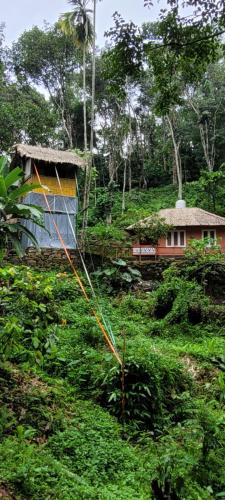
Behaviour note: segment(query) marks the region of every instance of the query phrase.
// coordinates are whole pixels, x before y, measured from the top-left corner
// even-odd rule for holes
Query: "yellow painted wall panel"
[[[42,176],[40,176],[41,182],[42,184],[47,186],[49,188],[49,192],[41,188],[39,189],[35,189],[34,192],[43,193],[44,191],[47,195],[48,194],[62,195],[61,189],[60,188],[56,177]],[[61,185],[62,187],[63,195],[67,196],[75,196],[77,195],[76,190],[76,184],[75,179],[72,179],[60,178]],[[36,175],[32,175],[26,182],[27,183],[38,184],[38,179]]]

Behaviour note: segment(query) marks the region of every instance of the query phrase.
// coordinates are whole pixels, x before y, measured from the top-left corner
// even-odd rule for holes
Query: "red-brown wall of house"
[[[217,241],[221,248],[221,252],[225,252],[225,227],[211,227],[213,228],[207,227],[187,227],[186,230],[186,247],[166,247],[166,237],[159,240],[156,253],[159,256],[183,256],[184,252],[188,245],[188,242],[193,239],[202,239],[202,232],[204,229],[208,230],[212,229],[216,229],[216,235]],[[183,230],[186,228],[181,228],[177,227],[176,230]]]

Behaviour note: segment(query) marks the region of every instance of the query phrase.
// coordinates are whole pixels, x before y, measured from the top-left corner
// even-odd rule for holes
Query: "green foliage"
[[[34,445],[27,442],[22,443],[18,440],[7,439],[1,447],[1,455],[3,460],[1,461],[0,474],[1,479],[7,482],[15,490],[17,495],[24,496],[35,499],[39,498],[44,499],[51,496],[53,491],[59,499],[76,497],[79,498],[95,498],[95,489],[84,480],[77,475],[73,473],[66,467],[55,459],[51,453]]]
[[[165,318],[166,321],[171,324],[176,323],[189,322],[192,324],[196,324],[202,322],[204,318],[205,311],[209,305],[209,301],[207,297],[205,297],[201,286],[194,281],[188,281],[176,276],[170,276],[170,270],[163,273],[166,277],[165,281],[164,281],[154,294],[154,314],[157,319],[161,319]]]
[[[21,202],[21,197],[40,186],[39,184],[25,184],[18,187],[17,184],[21,184],[23,175],[23,171],[21,168],[17,167],[10,171],[9,172],[8,162],[4,157],[0,157],[0,250],[5,250],[9,241],[11,243],[20,257],[23,253],[23,251],[20,240],[22,234],[26,235],[37,248],[38,245],[35,237],[18,219],[29,220],[42,227],[42,214],[43,210],[39,207],[32,205],[27,205]]]
[[[144,242],[150,242],[153,244],[157,244],[160,238],[165,237],[171,228],[168,224],[165,223],[164,219],[159,217],[158,214],[151,214],[147,220],[146,219],[142,222],[135,224],[133,231],[138,237],[139,241]]]
[[[202,172],[198,182],[198,186],[199,194],[197,199],[200,204],[204,207],[215,212],[221,212],[223,205],[224,194],[225,182],[225,164],[222,164],[219,170],[212,172],[206,171]]]
[[[49,440],[49,446],[57,459],[65,463],[70,470],[78,474],[82,474],[84,469],[84,463],[86,463],[86,471],[85,475],[88,481],[94,486],[109,485],[115,481],[118,489],[120,485],[125,493],[127,487],[128,495],[131,491],[135,492],[137,487],[135,480],[139,480],[140,468],[138,465],[138,460],[142,460],[140,455],[135,457],[133,450],[129,449],[128,445],[120,439],[120,429],[116,422],[101,410],[84,404],[78,410],[70,423],[70,428],[65,431],[57,433]],[[148,483],[148,476],[147,471],[143,472],[141,493],[147,493]]]
[[[189,259],[196,259],[199,261],[204,261],[209,262],[214,261],[218,261],[223,259],[223,256],[221,254],[219,242],[218,243],[214,240],[210,238],[204,238],[200,240],[192,240],[188,243],[188,247],[185,251],[185,256]]]
[[[125,232],[120,229],[114,225],[108,225],[103,223],[99,223],[94,226],[88,228],[86,232],[87,242],[87,248],[93,249],[97,249],[101,252],[101,248],[107,247],[106,248],[112,244],[125,244],[126,238]]]
[[[90,209],[89,226],[95,226],[101,221],[105,221],[108,215],[110,215],[114,204],[114,200],[116,191],[118,187],[117,183],[111,182],[107,187],[103,188],[97,188],[95,193],[96,199],[95,201],[94,198],[90,204]]]
[[[138,428],[147,429],[157,434],[168,419],[180,419],[186,402],[182,400],[182,395],[190,386],[190,380],[182,371],[181,366],[172,359],[165,356],[163,358],[156,353],[151,352],[149,342],[145,339],[141,337],[126,343],[125,362],[125,383],[124,396],[121,391],[121,374],[120,370],[117,366],[108,371],[102,384],[103,390],[103,394],[100,402],[121,420],[134,425]],[[122,400],[124,397],[124,413],[122,409]]]
[[[107,37],[111,39],[113,47],[103,54],[103,71],[104,77],[108,82],[108,89],[110,93],[115,96],[117,100],[123,100],[125,96],[125,92],[124,88],[128,77],[132,80],[136,79],[140,76],[142,69],[142,53],[143,49],[141,36],[137,26],[133,22],[127,23],[118,12],[115,12],[113,17],[115,25],[107,33]]]
[[[185,255],[185,260],[178,265],[172,266],[168,272],[171,276],[181,276],[188,280],[191,280],[195,279],[203,288],[205,292],[214,297],[220,297],[224,292],[224,277],[225,273],[224,256],[221,252],[220,245],[207,239],[205,240],[192,240],[186,250]],[[213,244],[213,247],[208,248],[208,243]]]
[[[153,91],[156,93],[156,110],[160,116],[167,115],[174,106],[183,104],[183,92],[186,85],[190,85],[200,80],[210,62],[217,58],[218,41],[209,35],[213,35],[213,28],[208,25],[204,26],[184,24],[180,22],[177,8],[163,16],[162,20],[154,25],[150,25],[148,30],[145,27],[147,41],[153,37],[157,41],[165,44],[164,50],[155,50],[155,43],[149,42],[146,44],[145,49],[149,62],[153,69],[154,81]],[[186,43],[191,39],[193,44]],[[199,37],[203,41],[199,44]],[[194,43],[197,39],[198,43]]]
[[[35,26],[30,30],[24,32],[13,46],[11,57],[15,74],[20,82],[27,88],[28,84],[42,86],[50,96],[50,101],[47,107],[55,119],[54,132],[50,135],[53,139],[57,138],[60,143],[63,142],[65,148],[77,145],[75,126],[69,133],[74,117],[72,113],[76,113],[76,106],[79,101],[74,96],[74,85],[77,89],[77,79],[75,76],[75,72],[79,65],[81,59],[81,55],[80,51],[75,49],[73,37],[64,35],[57,25],[53,26],[46,24],[43,30]],[[48,116],[45,120],[48,124],[50,114],[48,110]],[[39,140],[36,139],[37,142],[44,142]],[[35,137],[31,139],[35,141]]]
[[[90,11],[84,3],[80,0],[73,0],[69,3],[73,4],[74,10],[61,15],[57,25],[63,33],[74,41],[74,45],[80,48],[86,47],[87,48],[92,44],[93,38],[93,30],[92,21],[90,17]]]
[[[58,121],[57,113],[52,108],[50,104],[44,96],[36,90],[27,85],[22,86],[16,83],[10,83],[4,82],[0,87],[1,94],[0,109],[0,123],[1,147],[3,151],[9,151],[14,142],[22,142],[25,133],[28,142],[33,144],[38,143],[49,145],[50,139],[55,137],[55,131]]]
[[[221,420],[221,415],[218,411],[214,411],[210,406],[204,409],[202,404],[200,403],[198,419],[194,418],[189,419],[182,425],[170,429],[167,436],[160,437],[155,446],[158,454],[158,465],[156,468],[156,476],[152,483],[153,491],[176,498],[205,498],[210,499],[219,497],[224,489],[224,480],[223,473],[219,476],[220,480],[216,483],[212,481],[214,466],[221,467],[219,455],[223,448],[224,444],[224,424]],[[215,439],[208,441],[208,436],[212,431]],[[216,442],[218,457],[212,452]],[[210,443],[208,449],[205,445],[207,441]],[[213,461],[209,464],[208,460],[210,461],[211,456]]]
[[[54,350],[55,343],[56,339],[54,327],[49,327],[48,333],[44,330],[58,318],[57,309],[54,303],[53,289],[52,288],[53,281],[50,276],[44,281],[41,276],[30,271],[29,268],[20,268],[12,267],[0,269],[0,280],[1,284],[0,293],[0,303],[1,317],[0,321],[1,329],[1,346],[0,351],[4,359],[16,359],[33,361],[41,364],[43,361],[43,354],[50,355]]]
[[[124,498],[125,493],[130,500],[134,497],[147,500],[149,485],[148,468],[144,466],[143,456],[120,438],[121,429],[119,425],[104,411],[90,403],[75,399],[73,390],[64,383],[49,387],[36,377],[23,379],[20,373],[11,372],[11,380],[12,394],[5,392],[2,402],[7,403],[15,419],[20,415],[20,424],[13,426],[14,436],[6,437],[0,446],[2,459],[0,466],[0,480],[6,482],[17,495],[27,495],[31,498],[45,498],[53,494],[60,498],[97,498],[107,498],[107,493],[111,492],[113,498]],[[33,414],[33,427],[28,426]]]
[[[121,384],[121,370],[110,353],[106,351],[103,337],[74,279],[67,273],[41,273],[28,268],[10,266],[0,269],[1,332],[12,325],[8,335],[8,345],[0,365],[0,451],[2,459],[0,465],[0,482],[14,497],[49,498],[53,495],[57,498],[124,498],[145,500],[166,495],[170,498],[216,498],[225,490],[224,467],[224,328],[214,322],[192,325],[186,310],[198,303],[206,311],[210,310],[202,289],[195,281],[183,275],[188,266],[181,263],[165,272],[164,281],[154,293],[130,292],[108,297],[101,286],[100,308],[111,323],[119,351],[125,362],[123,390]],[[165,302],[173,296],[172,310],[164,320],[156,321],[151,318],[157,304]],[[126,263],[119,259],[117,266],[123,273]],[[50,335],[54,335],[54,346],[46,347]],[[36,362],[37,350],[42,354],[42,362]]]
[[[134,268],[122,259],[113,260],[110,267],[107,266],[107,264],[100,269],[94,272],[93,275],[95,278],[100,279],[106,286],[107,291],[110,293],[114,290],[125,290],[130,288],[131,286],[140,281],[141,277],[141,273],[138,269]]]

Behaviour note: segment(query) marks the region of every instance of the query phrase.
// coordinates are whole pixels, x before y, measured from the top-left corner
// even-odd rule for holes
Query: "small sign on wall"
[[[134,246],[132,250],[133,250],[133,256],[140,256],[155,255],[156,253],[156,249],[155,247],[147,246]]]

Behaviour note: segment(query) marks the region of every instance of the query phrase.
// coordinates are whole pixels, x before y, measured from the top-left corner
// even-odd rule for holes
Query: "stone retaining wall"
[[[42,270],[57,269],[61,271],[68,270],[70,267],[67,257],[63,249],[54,249],[46,248],[38,250],[34,248],[27,248],[25,255],[21,258],[17,257],[14,252],[9,251],[7,256],[4,260],[5,265],[10,262],[14,264],[21,264],[37,268]],[[72,260],[76,266],[80,264],[79,254],[77,250],[68,250]]]
[[[66,255],[63,249],[46,248],[38,250],[33,247],[27,249],[25,254],[21,259],[12,251],[8,251],[8,255],[3,262],[3,266],[10,263],[30,266],[42,270],[48,270],[55,269],[61,271],[69,271],[71,268]],[[164,259],[156,261],[148,262],[130,262],[131,266],[139,269],[144,280],[161,280],[163,271],[172,263],[172,259]],[[105,259],[101,256],[97,255],[93,255],[86,253],[84,257],[85,263],[90,272],[92,272],[104,264],[112,265],[111,264],[110,260]],[[69,253],[76,268],[83,268],[80,259],[78,250],[69,250]]]

